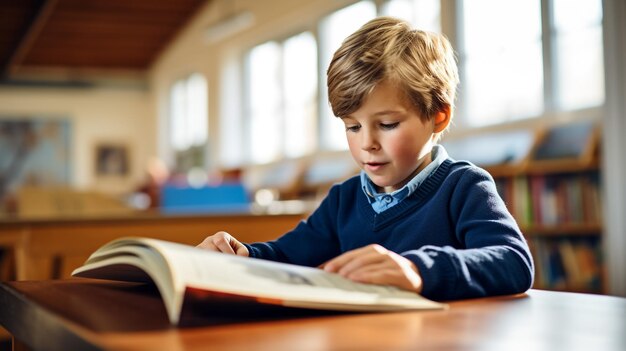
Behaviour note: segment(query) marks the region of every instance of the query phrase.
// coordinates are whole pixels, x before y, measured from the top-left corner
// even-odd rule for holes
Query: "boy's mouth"
[[[384,167],[387,163],[377,162],[366,162],[365,164],[364,162],[364,167],[368,170],[372,171],[376,171],[379,170]]]

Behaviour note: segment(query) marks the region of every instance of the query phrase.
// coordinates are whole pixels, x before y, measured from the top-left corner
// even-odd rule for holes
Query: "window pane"
[[[244,74],[240,66],[241,62],[237,56],[231,56],[226,58],[223,68],[220,72],[220,80],[221,84],[220,88],[219,137],[219,164],[224,168],[232,168],[239,167],[247,161],[247,156],[249,135],[245,132],[243,114],[245,104],[244,99],[245,94],[242,94],[244,87],[242,78]]]
[[[283,59],[283,83],[283,90],[285,99],[284,130],[285,143],[284,148],[284,154],[289,157],[297,157],[313,151],[317,133],[316,127],[317,105],[317,81],[318,77],[317,68],[317,47],[315,39],[311,33],[306,32],[288,39],[284,44]]]
[[[250,122],[249,129],[250,135],[251,157],[253,163],[261,163],[273,161],[280,156],[282,127],[281,121],[282,117],[281,113],[280,80],[280,58],[281,54],[279,44],[275,42],[269,42],[252,48],[248,58],[249,78],[248,92],[250,112]]]
[[[207,82],[203,75],[196,73],[190,76],[186,84],[188,100],[188,116],[186,124],[186,137],[189,143],[193,146],[198,146],[203,145],[207,142],[208,130],[208,111]]]
[[[323,69],[322,81],[326,82],[326,70],[334,53],[339,47],[344,39],[370,20],[376,17],[376,5],[371,1],[361,1],[335,12],[322,20],[320,28],[320,58]],[[347,143],[345,139],[345,129],[342,122],[337,118],[335,118],[328,104],[326,85],[324,82],[322,87],[321,106],[323,106],[321,113],[321,127],[322,147],[326,149],[347,149]]]
[[[178,80],[172,87],[170,91],[170,140],[172,148],[177,151],[186,150],[190,145],[185,136],[186,132],[186,92],[184,80]]]
[[[562,109],[575,109],[600,105],[604,103],[604,78],[602,34],[602,7],[601,0],[554,0],[554,8],[556,55],[557,97],[558,107]]]
[[[524,46],[491,53],[491,55],[481,54],[469,56],[465,63],[466,71],[465,97],[467,101],[465,107],[471,125],[482,125],[495,123],[532,116],[536,116],[542,113],[543,105],[543,73],[540,43],[531,43]]]
[[[508,120],[539,115],[543,110],[543,67],[542,62],[540,0],[469,0],[463,2],[463,29],[465,49],[463,60],[465,79],[461,84],[465,101],[464,107],[468,123],[472,125],[496,123]]]
[[[440,4],[440,0],[391,0],[384,3],[382,9],[382,13],[387,16],[391,16],[403,19],[409,22],[419,29],[434,32],[441,32]]]
[[[169,140],[174,162],[173,166],[178,171],[184,172],[194,167],[203,167],[205,163],[205,150],[208,138],[208,107],[207,82],[202,74],[195,73],[188,77],[177,81],[172,86],[170,92],[169,123]]]

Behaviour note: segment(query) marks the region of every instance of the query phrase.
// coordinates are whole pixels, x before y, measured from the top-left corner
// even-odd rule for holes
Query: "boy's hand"
[[[319,267],[328,272],[336,273],[344,277],[357,282],[385,285],[392,285],[403,289],[420,293],[422,289],[422,280],[417,268],[413,262],[379,245],[374,244],[347,252],[328,261]]]
[[[197,247],[200,248],[230,254],[242,256],[249,256],[249,252],[247,247],[237,240],[232,236],[226,232],[220,231],[215,234],[204,239]]]

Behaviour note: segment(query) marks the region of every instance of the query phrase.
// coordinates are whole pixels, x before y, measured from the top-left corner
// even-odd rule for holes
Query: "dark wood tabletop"
[[[606,296],[532,290],[525,294],[450,302],[447,310],[382,313],[345,313],[292,309],[271,306],[204,302],[184,305],[180,326],[170,326],[161,300],[155,288],[149,285],[81,279],[5,282],[0,285],[0,324],[13,334],[17,346],[38,350],[287,350],[512,350],[626,350],[626,299]]]

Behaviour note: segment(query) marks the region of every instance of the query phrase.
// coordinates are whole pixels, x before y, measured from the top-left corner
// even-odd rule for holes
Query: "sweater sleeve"
[[[337,232],[337,219],[336,210],[339,199],[339,186],[333,186],[329,192],[328,196],[322,201],[320,205],[307,219],[302,221],[292,230],[274,241],[250,244],[246,244],[250,252],[251,257],[308,266],[317,266],[341,253]]]
[[[524,292],[532,286],[534,274],[534,264],[527,244],[516,223],[498,194],[493,180],[487,172],[477,167],[468,167],[463,172],[449,198],[448,210],[458,247],[446,246],[426,246],[403,253],[403,256],[411,260],[416,264],[423,281],[422,295],[431,299],[445,300],[517,293]]]

